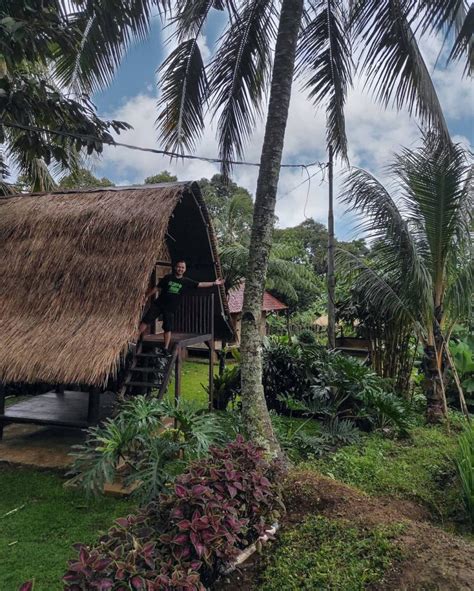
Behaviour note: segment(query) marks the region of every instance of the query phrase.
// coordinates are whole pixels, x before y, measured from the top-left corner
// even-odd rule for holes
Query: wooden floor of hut
[[[170,350],[177,346],[182,348],[199,343],[204,343],[212,339],[212,334],[203,334],[179,332],[174,332],[171,339]],[[143,343],[150,344],[164,345],[164,333],[159,333],[157,334],[151,334],[143,336]]]
[[[63,394],[52,391],[43,394],[37,395],[6,407],[4,414],[0,418],[5,425],[9,423],[32,423],[42,425],[55,425],[65,427],[87,427],[91,424],[88,420],[89,412],[89,393],[85,392],[65,390]],[[115,395],[111,392],[100,393],[98,412],[100,420],[110,416]]]

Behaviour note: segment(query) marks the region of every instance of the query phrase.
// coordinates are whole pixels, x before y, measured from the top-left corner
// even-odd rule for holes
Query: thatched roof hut
[[[209,217],[196,183],[165,183],[157,185],[110,188],[23,195],[0,199],[0,381],[102,385],[114,373],[129,342],[135,337],[150,277],[156,262],[185,258],[188,264],[188,275],[197,280],[214,280],[220,273],[216,243]],[[226,322],[227,307],[224,294],[215,289],[220,304],[216,306],[216,334],[230,331]]]

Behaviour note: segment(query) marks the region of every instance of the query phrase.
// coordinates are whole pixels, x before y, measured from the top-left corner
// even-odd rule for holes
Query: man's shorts
[[[151,324],[155,320],[158,318],[161,318],[163,323],[162,325],[164,332],[170,332],[174,330],[174,312],[170,311],[164,310],[154,301],[145,314],[142,321],[147,324]]]

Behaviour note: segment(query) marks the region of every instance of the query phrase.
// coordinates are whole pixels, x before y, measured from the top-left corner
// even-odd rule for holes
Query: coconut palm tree
[[[364,216],[362,226],[376,243],[371,264],[340,250],[338,255],[340,262],[357,275],[356,284],[358,289],[375,309],[381,310],[392,322],[412,326],[424,348],[423,367],[427,405],[427,419],[433,423],[445,417],[444,375],[447,364],[447,337],[453,324],[468,311],[474,289],[474,260],[470,230],[472,221],[473,195],[473,168],[467,152],[459,145],[446,144],[433,134],[424,135],[422,146],[415,150],[405,149],[394,161],[389,170],[395,182],[395,193],[391,194],[374,176],[364,170],[353,170],[346,180],[344,197],[350,208]]]

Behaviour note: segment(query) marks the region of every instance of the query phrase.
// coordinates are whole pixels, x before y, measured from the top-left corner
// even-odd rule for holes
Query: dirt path
[[[372,589],[376,591],[474,591],[474,545],[463,539],[449,534],[427,523],[428,514],[424,509],[412,502],[372,497],[339,482],[310,471],[293,471],[285,484],[285,496],[288,512],[283,524],[285,528],[294,527],[310,514],[317,514],[334,519],[345,519],[365,527],[402,522],[406,525],[396,541],[402,551],[403,558],[386,575],[384,583]],[[226,582],[215,588],[219,590],[255,591],[258,587],[259,559],[254,557],[244,571],[235,574]],[[280,590],[284,591],[284,581]]]

